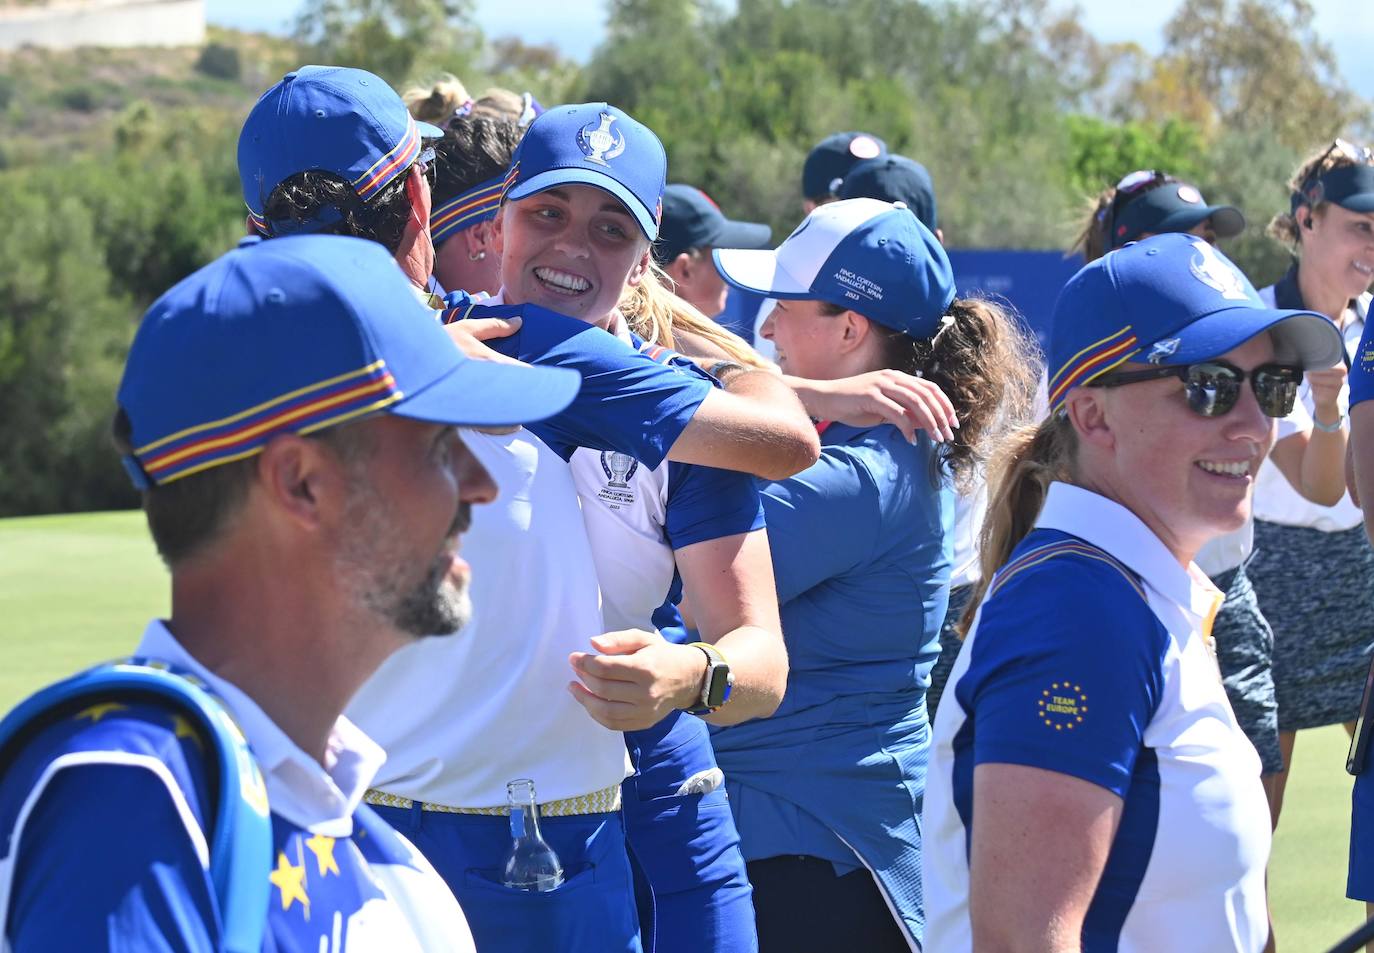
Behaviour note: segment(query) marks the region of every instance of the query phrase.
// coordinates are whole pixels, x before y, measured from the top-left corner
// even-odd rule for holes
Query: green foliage
[[[5,421],[6,440],[0,441],[0,515],[126,505],[131,500],[106,436],[120,365],[132,331],[130,302],[112,287],[90,209],[75,195],[61,196],[53,170],[37,170],[31,173],[0,175],[0,201],[25,227],[0,231],[0,258],[9,266],[0,270],[0,299],[8,302],[0,318],[0,418]]]
[[[100,106],[100,94],[93,84],[80,83],[66,86],[57,92],[57,102],[63,108],[78,112],[92,112]]]
[[[1285,183],[1300,159],[1298,152],[1276,140],[1264,130],[1238,130],[1225,132],[1201,157],[1205,167],[1199,179],[1206,184],[1208,202],[1234,205],[1246,215],[1248,226],[1244,234],[1224,244],[1224,250],[1247,274],[1257,287],[1264,287],[1280,278],[1291,262],[1290,253],[1285,247],[1265,234],[1265,228],[1274,215],[1288,210],[1289,193]]]
[[[1093,116],[1071,115],[1066,121],[1072,152],[1070,183],[1076,191],[1091,194],[1115,183],[1127,172],[1144,169],[1166,170],[1177,177],[1190,181],[1197,180],[1203,155],[1201,136],[1196,128],[1184,122],[1169,120],[1161,126],[1146,122],[1111,123]]]
[[[203,48],[196,62],[195,68],[205,75],[220,79],[237,80],[241,77],[242,66],[238,49],[232,46],[211,42]]]
[[[147,104],[135,104],[120,120],[117,148],[58,165],[0,171],[0,202],[25,226],[0,232],[0,301],[0,414],[6,437],[0,444],[0,515],[127,506],[136,500],[111,448],[108,432],[116,386],[138,315],[157,295],[228,247],[243,227],[232,155],[235,131],[214,117],[185,112],[159,118]]]
[[[306,61],[364,68],[395,84],[402,83],[419,70],[425,50],[454,51],[473,48],[476,34],[471,24],[472,0],[307,0],[296,20],[295,37],[308,54]]]

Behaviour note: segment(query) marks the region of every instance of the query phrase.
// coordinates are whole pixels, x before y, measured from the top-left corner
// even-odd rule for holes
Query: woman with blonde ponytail
[[[948,599],[955,486],[973,475],[1002,426],[1023,416],[1036,378],[1030,345],[1012,317],[991,302],[955,299],[952,271],[940,243],[906,206],[861,197],[820,206],[776,251],[715,250],[716,265],[730,284],[779,300],[760,332],[775,344],[784,379],[826,382],[872,375],[896,375],[943,394],[958,417],[953,427],[908,436],[880,417],[859,425],[821,420],[822,457],[812,468],[762,488],[790,669],[783,704],[771,718],[713,730],[713,741],[736,815],[754,889],[761,951],[853,949],[874,953],[920,948],[924,923],[919,872],[922,838],[919,823],[930,734],[924,700]]]
[[[1210,628],[1223,596],[1192,561],[1205,542],[1241,526],[1248,517],[1253,478],[1274,440],[1275,420],[1290,413],[1304,372],[1328,366],[1341,355],[1341,335],[1319,314],[1268,307],[1238,269],[1199,236],[1164,233],[1116,251],[1083,268],[1065,287],[1056,306],[1048,351],[1048,420],[1011,438],[990,471],[991,501],[983,536],[984,588],[970,607],[971,625],[935,724],[924,819],[927,948],[947,953],[1013,948],[1260,952],[1269,938],[1264,879],[1271,832],[1258,757],[1237,723],[1219,679]]]

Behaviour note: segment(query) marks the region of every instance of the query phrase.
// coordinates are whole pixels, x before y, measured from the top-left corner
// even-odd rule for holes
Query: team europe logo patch
[[[1056,731],[1071,730],[1083,723],[1088,711],[1088,697],[1082,690],[1080,685],[1069,681],[1053,682],[1048,689],[1042,691],[1042,696],[1038,701],[1038,714],[1044,725],[1052,728]]]
[[[1227,300],[1250,300],[1244,280],[1237,270],[1222,258],[1213,246],[1201,240],[1191,242],[1197,253],[1190,261],[1190,271],[1195,278],[1217,291]]]
[[[610,164],[605,160],[616,158],[625,151],[625,140],[622,131],[611,129],[616,117],[604,112],[599,115],[599,121],[584,125],[577,134],[577,143],[589,160],[604,166]]]

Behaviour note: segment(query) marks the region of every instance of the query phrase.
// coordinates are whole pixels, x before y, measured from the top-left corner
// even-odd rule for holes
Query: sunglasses
[[[1090,382],[1089,386],[1115,387],[1140,382],[1176,377],[1184,381],[1189,408],[1203,417],[1220,417],[1231,411],[1239,400],[1242,384],[1248,376],[1259,407],[1266,416],[1273,418],[1285,417],[1292,411],[1303,372],[1299,367],[1274,363],[1264,364],[1247,372],[1225,361],[1209,361],[1188,365],[1166,366],[1137,371],[1109,373]]]
[[[1324,169],[1327,159],[1334,154],[1339,154],[1357,164],[1374,164],[1374,151],[1368,147],[1357,145],[1338,137],[1312,166],[1308,174],[1304,179],[1295,198],[1296,204],[1306,204],[1313,208],[1324,200],[1324,188],[1320,177],[1330,169]]]

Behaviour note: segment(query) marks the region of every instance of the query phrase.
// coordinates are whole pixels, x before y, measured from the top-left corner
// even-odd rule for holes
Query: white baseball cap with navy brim
[[[918,339],[933,338],[956,294],[952,267],[940,242],[905,205],[860,197],[819,206],[776,250],[715,249],[712,256],[719,272],[732,286],[782,300],[819,300],[845,307],[885,326]]]

